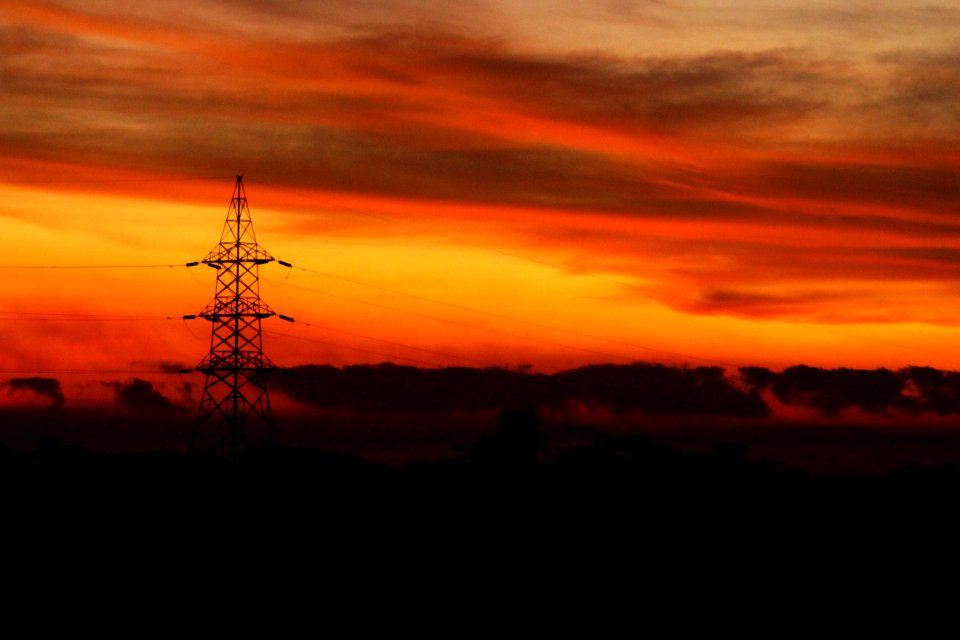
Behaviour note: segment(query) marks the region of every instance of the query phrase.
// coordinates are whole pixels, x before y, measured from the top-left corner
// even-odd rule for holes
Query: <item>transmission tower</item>
[[[266,382],[266,374],[278,368],[262,353],[261,320],[277,314],[259,298],[259,266],[275,260],[257,242],[241,176],[238,175],[220,241],[200,263],[217,270],[215,298],[197,316],[184,316],[186,320],[201,317],[212,324],[210,352],[194,369],[207,375],[190,443],[190,450],[213,450],[220,458],[233,460],[247,444],[277,444],[277,438]],[[257,424],[244,424],[251,416],[259,419]]]

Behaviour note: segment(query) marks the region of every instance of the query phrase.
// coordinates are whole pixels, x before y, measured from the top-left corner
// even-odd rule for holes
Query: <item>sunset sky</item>
[[[520,0],[265,2],[0,0],[0,264],[7,266],[180,264],[202,258],[218,240],[236,175],[243,174],[259,242],[273,255],[310,271],[265,266],[261,289],[266,303],[299,322],[265,321],[265,350],[277,364],[394,362],[424,366],[524,366],[549,372],[589,363],[645,361],[727,366],[960,367],[960,37],[960,6],[949,2],[786,0]],[[194,365],[208,349],[209,325],[179,319],[202,308],[214,294],[212,269],[0,269],[0,368],[10,373],[72,369],[149,371],[164,362]]]

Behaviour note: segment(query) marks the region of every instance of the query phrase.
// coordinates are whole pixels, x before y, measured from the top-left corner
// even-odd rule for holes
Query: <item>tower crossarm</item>
[[[267,318],[277,314],[269,306],[257,297],[245,297],[237,298],[232,296],[216,297],[197,315],[210,321],[215,321],[227,318]]]
[[[266,357],[261,354],[253,353],[222,353],[212,352],[195,367],[196,371],[207,373],[211,373],[215,371],[228,372],[235,371],[258,372],[267,372],[276,370],[278,367]]]
[[[256,243],[244,243],[238,244],[220,245],[216,247],[200,262],[220,268],[222,265],[246,263],[265,264],[276,260],[266,251],[258,247]]]

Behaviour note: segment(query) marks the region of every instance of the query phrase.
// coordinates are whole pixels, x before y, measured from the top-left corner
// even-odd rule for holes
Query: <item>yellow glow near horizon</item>
[[[265,300],[279,312],[296,316],[301,323],[290,329],[268,320],[265,341],[274,359],[285,364],[375,362],[393,357],[421,365],[516,366],[527,362],[547,372],[594,362],[658,361],[695,366],[785,366],[798,363],[826,366],[898,367],[916,363],[951,368],[957,357],[942,346],[958,338],[956,328],[919,323],[835,325],[682,312],[630,290],[624,277],[571,273],[523,259],[412,232],[395,235],[293,234],[286,230],[284,211],[267,207],[253,212],[261,243],[276,256],[337,278],[270,265],[263,267],[261,289]],[[202,257],[218,239],[224,208],[101,195],[67,194],[3,186],[0,195],[9,205],[0,219],[7,264],[177,264]],[[197,312],[213,293],[213,274],[196,267],[191,274],[184,269],[8,271],[0,302],[4,311],[173,316]],[[6,366],[124,367],[136,361],[197,360],[204,351],[208,327],[201,322],[190,325],[199,340],[178,322],[80,323],[9,321],[0,326],[7,338]]]

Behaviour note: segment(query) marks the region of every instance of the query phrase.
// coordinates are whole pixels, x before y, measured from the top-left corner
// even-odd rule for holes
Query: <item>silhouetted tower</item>
[[[262,354],[261,319],[276,315],[259,297],[259,266],[275,259],[257,244],[241,175],[237,177],[229,210],[219,243],[201,262],[217,270],[215,298],[198,315],[212,323],[210,352],[194,369],[207,375],[190,443],[191,450],[213,450],[222,458],[235,459],[239,451],[249,443],[276,444],[277,437],[267,390],[266,374],[276,369],[275,365]],[[259,419],[259,424],[244,424],[251,415]]]

